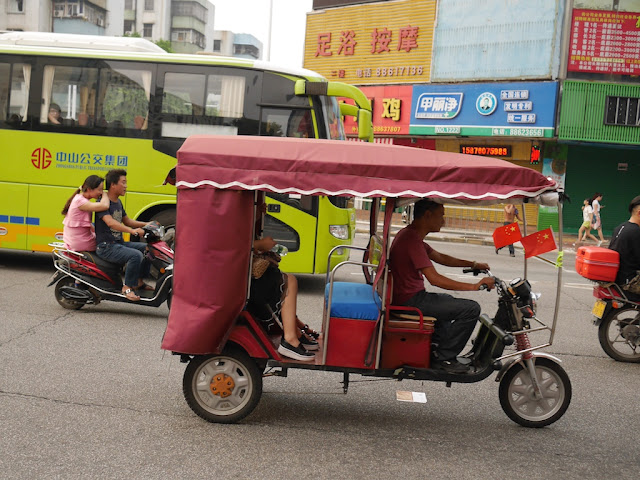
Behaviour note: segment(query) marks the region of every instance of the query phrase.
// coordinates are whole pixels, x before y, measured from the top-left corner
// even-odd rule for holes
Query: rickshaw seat
[[[330,316],[336,318],[342,318],[366,320],[377,320],[378,318],[381,306],[381,300],[377,292],[374,291],[371,285],[358,283],[344,282],[334,282],[333,286],[332,301],[330,309]],[[329,284],[327,284],[325,290],[325,304],[327,303],[329,294]]]

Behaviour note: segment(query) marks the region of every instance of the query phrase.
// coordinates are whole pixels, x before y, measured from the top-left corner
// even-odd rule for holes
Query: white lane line
[[[565,282],[564,287],[571,288],[575,288],[582,289],[591,290],[593,289],[593,285],[589,284],[575,283],[566,283]]]

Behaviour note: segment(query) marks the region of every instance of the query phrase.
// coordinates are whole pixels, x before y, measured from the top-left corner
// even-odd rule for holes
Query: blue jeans
[[[434,352],[439,360],[455,360],[457,356],[465,346],[472,333],[479,318],[481,310],[479,304],[472,300],[457,298],[451,295],[442,293],[431,293],[424,291],[413,296],[404,305],[418,308],[424,315],[436,318],[434,334],[431,342],[438,345]]]
[[[122,265],[126,264],[125,273],[125,285],[135,288],[138,284],[138,280],[143,278],[149,274],[150,265],[146,260],[144,254],[147,248],[146,243],[140,242],[110,243],[103,242],[97,245],[96,254],[103,259],[110,262]]]

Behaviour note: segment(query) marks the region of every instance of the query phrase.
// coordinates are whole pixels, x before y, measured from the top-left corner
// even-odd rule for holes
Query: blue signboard
[[[409,133],[423,135],[508,136],[533,137],[552,137],[554,133],[558,82],[517,82],[513,83],[490,83],[433,85],[413,85],[412,108]]]

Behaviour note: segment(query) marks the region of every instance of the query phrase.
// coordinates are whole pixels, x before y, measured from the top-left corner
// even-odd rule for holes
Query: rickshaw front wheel
[[[522,363],[518,363],[509,369],[500,382],[499,391],[500,402],[504,411],[511,420],[523,426],[533,428],[540,428],[551,424],[561,418],[568,408],[572,394],[572,387],[568,376],[564,369],[555,361],[542,357],[534,357],[537,382],[540,388],[540,396],[536,398],[530,374]]]
[[[235,423],[248,415],[256,406],[261,396],[262,390],[262,375],[256,363],[240,348],[228,347],[219,355],[208,355],[194,357],[189,363],[185,371],[183,379],[183,392],[186,400],[191,409],[200,417],[212,423]]]

